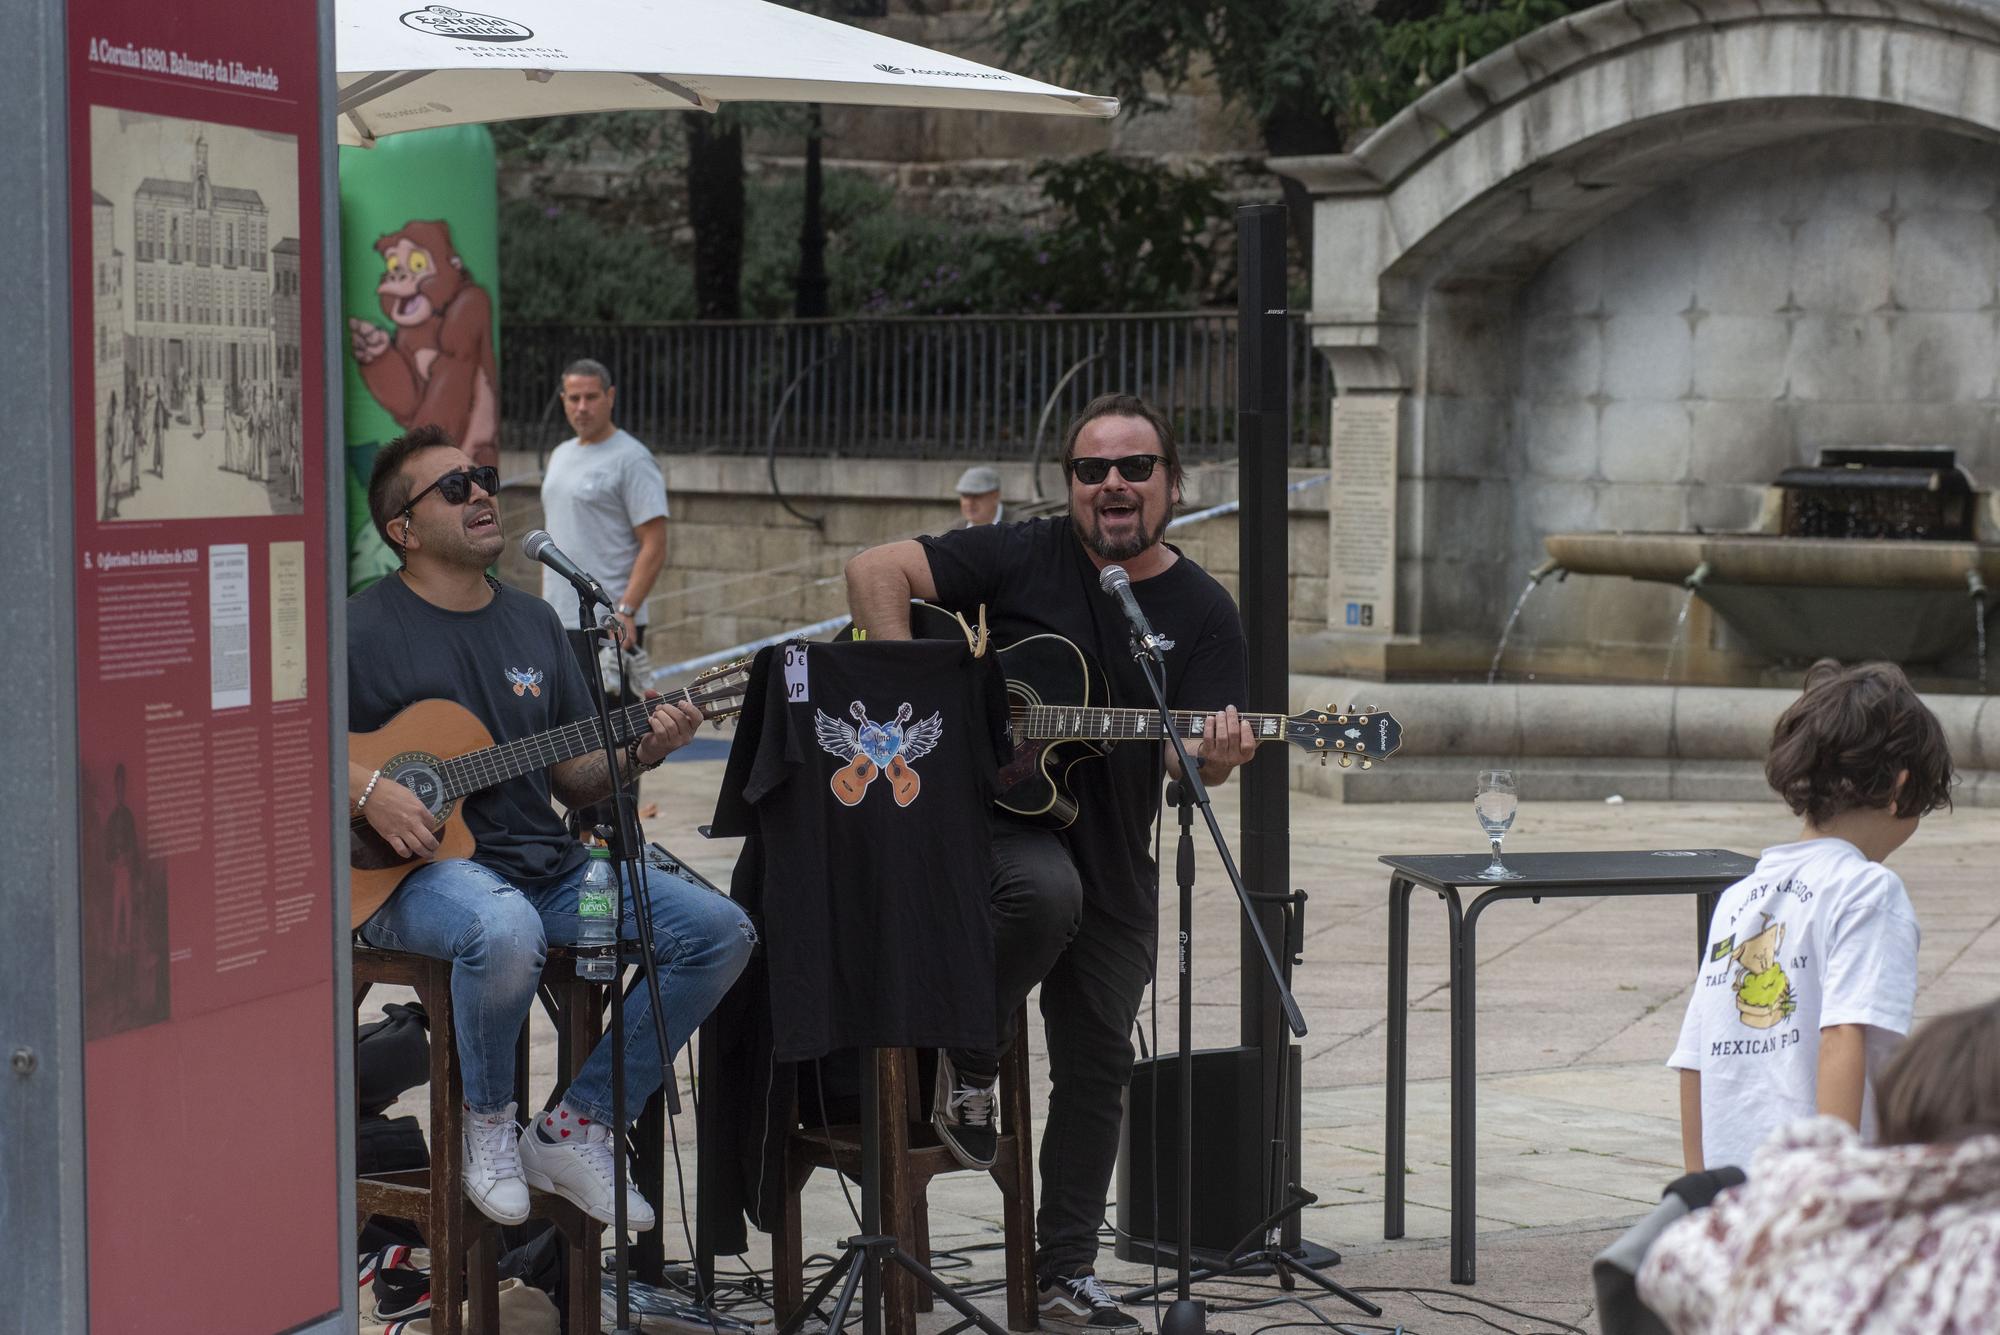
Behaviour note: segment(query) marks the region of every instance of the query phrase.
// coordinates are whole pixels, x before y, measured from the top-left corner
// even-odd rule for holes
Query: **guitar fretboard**
[[[1122,740],[1161,736],[1160,721],[1156,711],[1120,708],[1094,708],[1048,705],[1025,705],[1012,708],[1012,727],[1016,739]],[[1259,742],[1283,739],[1287,718],[1279,714],[1242,713],[1241,717],[1250,724],[1254,736]],[[1208,714],[1190,711],[1172,711],[1170,715],[1176,733],[1185,739],[1203,737]]]
[[[572,723],[544,733],[470,752],[442,763],[440,770],[447,800],[454,800],[525,774],[601,748],[602,743],[596,718]],[[621,747],[646,730],[651,710],[667,700],[689,698],[685,690],[669,697],[650,699],[611,710],[609,716],[614,746]]]

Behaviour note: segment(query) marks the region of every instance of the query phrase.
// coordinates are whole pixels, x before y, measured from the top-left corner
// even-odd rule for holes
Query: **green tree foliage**
[[[1205,70],[1222,97],[1255,118],[1272,153],[1338,151],[1354,133],[1380,123],[1441,79],[1536,27],[1586,5],[1557,0],[1281,0],[997,0],[995,18],[1005,63],[1017,63],[1068,84],[1117,96],[1134,115],[1159,105],[1157,94],[1176,92]]]
[[[1404,7],[1432,11],[1398,18],[1379,9],[1372,21],[1374,50],[1366,68],[1354,82],[1352,117],[1362,125],[1379,125],[1437,83],[1531,31],[1586,6],[1562,0],[1447,0],[1443,3]]]
[[[1074,86],[1117,96],[1134,115],[1158,104],[1156,94],[1177,92],[1205,68],[1222,96],[1255,118],[1274,153],[1336,147],[1342,113],[1351,102],[1357,50],[1364,45],[1371,25],[1361,0],[997,0],[994,17],[1006,64],[1021,64]]]
[[[688,265],[660,241],[632,227],[607,222],[581,210],[517,199],[503,204],[500,220],[500,258],[505,319],[527,322],[657,321],[691,319],[695,312],[693,274]]]
[[[1038,229],[975,227],[897,211],[892,191],[857,173],[827,172],[825,195],[829,308],[835,314],[1031,313],[1176,309],[1198,304],[1212,280],[1212,254],[1205,238],[1225,213],[1214,176],[1175,172],[1147,163],[1096,154],[1039,164],[1033,176],[1055,209],[1051,225]],[[796,176],[758,182],[751,187],[744,287],[745,314],[774,319],[791,313],[803,185]]]

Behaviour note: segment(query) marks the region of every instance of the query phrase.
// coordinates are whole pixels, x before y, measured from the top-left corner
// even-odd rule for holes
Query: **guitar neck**
[[[597,719],[591,718],[536,735],[470,752],[446,762],[441,768],[447,797],[454,800],[534,771],[555,765],[603,747]],[[678,692],[675,696],[649,699],[609,711],[613,745],[621,748],[648,729],[651,710],[670,699],[688,699],[688,692]]]
[[[1016,734],[1020,739],[1053,740],[1126,740],[1161,736],[1158,711],[1123,708],[1096,708],[1050,705],[1030,705],[1015,708],[1014,719]],[[1284,740],[1286,715],[1243,712],[1239,716],[1249,724],[1258,743]],[[1175,732],[1185,740],[1202,737],[1209,714],[1196,711],[1169,711]]]

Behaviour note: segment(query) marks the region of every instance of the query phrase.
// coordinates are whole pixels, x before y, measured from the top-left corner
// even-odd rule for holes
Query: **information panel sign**
[[[68,6],[79,772],[76,797],[82,906],[89,1301],[92,1331],[287,1330],[341,1307],[334,1029],[330,750],[325,495],[319,32],[316,4],[163,5],[154,0],[71,0]]]

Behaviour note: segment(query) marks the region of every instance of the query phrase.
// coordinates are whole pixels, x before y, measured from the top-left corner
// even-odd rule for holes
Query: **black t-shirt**
[[[970,616],[985,603],[989,628],[1002,648],[1028,635],[1052,632],[1070,639],[1104,670],[1113,707],[1152,708],[1156,705],[1142,671],[1130,655],[1128,625],[1117,602],[1098,585],[1098,573],[1066,515],[1016,524],[983,526],[922,538],[941,605]],[[1070,768],[1066,781],[1079,806],[1079,818],[1060,835],[1081,875],[1087,908],[1148,928],[1157,921],[1157,884],[1149,840],[1164,774],[1162,742],[1127,742],[1112,745],[1108,757]],[[1166,694],[1173,709],[1211,711],[1247,703],[1245,641],[1235,605],[1226,590],[1194,562],[1183,555],[1159,575],[1132,582],[1132,591],[1155,631],[1176,644],[1167,654]]]
[[[962,640],[782,646],[760,655],[750,686],[762,707],[745,710],[732,751],[714,824],[718,833],[749,833],[752,813],[762,864],[761,907],[771,983],[774,1049],[778,1060],[807,1060],[847,1046],[991,1047],[995,1040],[989,809],[1007,728],[1005,684],[993,655],[975,661]]]
[[[348,600],[350,728],[361,733],[380,728],[402,709],[423,699],[447,698],[471,710],[498,743],[517,740],[596,715],[556,612],[541,599],[493,582],[494,598],[477,612],[458,612],[437,607],[410,590],[394,572]],[[461,809],[476,843],[475,859],[521,889],[540,889],[573,872],[586,856],[552,806],[547,769],[538,769],[467,797]]]

